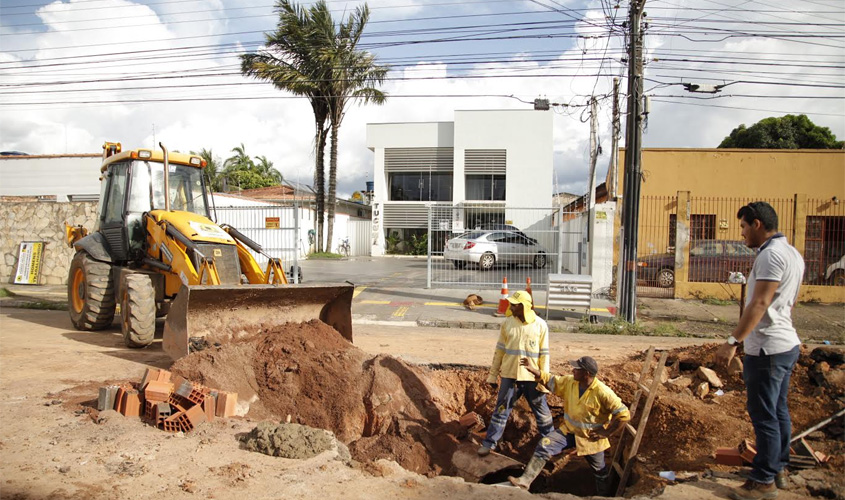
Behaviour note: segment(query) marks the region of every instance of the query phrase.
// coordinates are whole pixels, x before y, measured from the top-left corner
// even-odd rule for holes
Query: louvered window
[[[506,149],[486,149],[484,150],[465,150],[465,163],[464,167],[466,176],[465,183],[465,200],[501,201],[505,200],[506,193],[505,189],[506,171]]]

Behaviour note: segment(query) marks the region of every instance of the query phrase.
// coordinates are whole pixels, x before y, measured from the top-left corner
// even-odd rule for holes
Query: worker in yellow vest
[[[585,356],[570,362],[574,374],[563,376],[553,376],[549,373],[534,368],[527,358],[520,358],[520,365],[533,374],[535,379],[564,401],[564,414],[560,427],[550,434],[541,438],[521,478],[509,477],[510,483],[527,489],[549,459],[567,449],[576,448],[577,455],[584,456],[594,473],[597,494],[603,496],[610,494],[608,480],[610,469],[605,462],[605,450],[611,447],[608,438],[621,428],[624,422],[631,420],[629,410],[609,387],[597,379],[598,363],[591,357]]]
[[[545,371],[549,371],[549,350],[548,327],[545,321],[532,310],[533,302],[531,297],[526,291],[518,291],[506,299],[509,303],[505,320],[502,324],[487,382],[491,389],[498,390],[496,406],[487,429],[486,436],[477,452],[479,456],[486,456],[495,448],[503,433],[513,407],[521,397],[525,397],[534,414],[540,435],[544,436],[552,432],[554,426],[552,416],[546,400],[548,390],[538,384],[533,375],[524,367],[539,368]],[[520,367],[520,359],[527,363]]]

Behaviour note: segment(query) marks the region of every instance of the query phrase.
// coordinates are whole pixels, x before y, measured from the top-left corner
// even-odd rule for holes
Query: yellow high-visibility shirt
[[[588,438],[589,432],[595,429],[604,427],[614,418],[625,422],[630,420],[630,414],[627,406],[623,404],[621,400],[607,385],[595,378],[583,394],[579,396],[579,384],[572,375],[560,376],[553,376],[549,373],[541,372],[541,381],[556,395],[564,400],[564,414],[559,428],[565,434],[573,434],[575,438],[577,455],[581,456],[594,454],[605,450],[610,447],[609,439],[603,438],[593,441]]]
[[[529,358],[531,366],[541,371],[549,371],[549,350],[548,327],[544,319],[535,316],[534,322],[524,324],[513,315],[505,319],[500,329],[500,335],[495,349],[493,361],[488,376],[487,382],[496,384],[498,376],[514,379],[518,381],[534,381],[535,377],[526,368],[519,365],[520,357]]]

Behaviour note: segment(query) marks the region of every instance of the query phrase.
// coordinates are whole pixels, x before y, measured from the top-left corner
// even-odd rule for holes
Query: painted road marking
[[[363,300],[359,303],[364,304],[365,304],[386,305],[390,305],[391,301],[389,301],[369,300]]]
[[[353,299],[355,298],[368,287],[366,286],[355,287],[353,294]]]
[[[397,309],[392,315],[392,316],[397,317],[402,317],[406,314],[410,307],[406,306],[402,306]]]

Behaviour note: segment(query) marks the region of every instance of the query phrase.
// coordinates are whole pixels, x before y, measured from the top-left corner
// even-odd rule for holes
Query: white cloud
[[[309,103],[240,75],[237,54],[144,60],[157,52],[119,56],[97,56],[96,62],[114,58],[112,64],[48,66],[57,62],[84,62],[77,56],[117,52],[158,50],[236,42],[250,51],[261,34],[229,35],[229,33],[273,29],[276,17],[265,1],[210,0],[191,3],[193,14],[184,14],[187,7],[173,3],[144,5],[123,0],[98,1],[103,10],[85,10],[91,3],[73,0],[48,4],[35,12],[47,31],[35,34],[13,35],[34,28],[12,26],[14,20],[3,19],[1,61],[5,83],[52,83],[65,80],[109,80],[143,72],[169,77],[201,71],[206,77],[96,83],[97,92],[0,95],[0,103],[106,101],[223,97],[273,98],[166,102],[5,106],[0,126],[0,150],[19,150],[31,153],[98,152],[103,141],[121,141],[126,147],[153,146],[154,138],[179,151],[210,149],[224,160],[233,148],[243,143],[248,154],[267,156],[286,177],[310,183],[313,173],[313,121]],[[372,178],[372,154],[365,146],[366,122],[450,121],[459,109],[526,109],[537,96],[572,107],[558,107],[554,121],[556,189],[582,194],[587,182],[589,128],[583,106],[589,95],[607,96],[611,91],[611,76],[597,77],[596,57],[612,56],[616,63],[603,65],[603,75],[623,74],[620,37],[598,38],[606,14],[596,7],[575,30],[584,38],[460,43],[394,47],[376,51],[383,59],[419,57],[422,64],[392,70],[390,79],[383,87],[391,96],[385,105],[351,106],[341,128],[339,194],[348,196]],[[831,48],[771,39],[733,39],[707,44],[669,35],[659,24],[669,11],[655,7],[646,40],[651,59],[658,52],[662,60],[648,62],[646,78],[670,84],[709,78],[716,83],[740,80],[841,82],[841,78],[809,77],[813,69],[763,65],[733,66],[717,65],[719,54],[748,55],[748,63],[801,58],[809,61],[833,59]],[[698,101],[655,97],[644,141],[646,147],[715,147],[734,127],[788,111],[805,111],[816,124],[830,127],[841,140],[845,135],[843,100],[726,98]],[[395,1],[371,1],[371,32],[410,28],[408,23],[390,22],[415,17],[475,14],[515,7],[489,3],[470,3],[447,10],[433,1],[402,2],[410,8],[389,8]],[[844,95],[842,90],[748,84],[735,84],[724,88],[722,94],[795,95]],[[599,101],[599,135],[604,152],[598,163],[598,178],[603,178],[610,152],[610,99]],[[489,62],[459,67],[445,63],[447,55],[500,52],[517,53],[507,62]],[[457,18],[453,26],[520,22],[523,17]],[[674,18],[702,17],[705,13],[689,9],[714,6],[702,0],[688,0]],[[442,78],[463,72],[475,76],[516,73],[532,78]],[[679,85],[651,90],[655,96],[687,95]],[[698,63],[669,61],[705,51],[715,51]],[[336,17],[358,4],[330,3]],[[231,86],[166,89],[170,85],[227,84]],[[90,84],[61,85],[62,90],[86,90]],[[564,14],[549,12],[542,20],[567,20]],[[535,50],[549,51],[549,61],[536,61]],[[490,95],[507,97],[424,97],[440,95]],[[519,11],[541,11],[535,3],[518,6]],[[58,86],[27,88],[30,92]],[[712,13],[708,18],[730,20]],[[620,9],[617,22],[627,17]],[[842,50],[836,54],[841,67]]]

